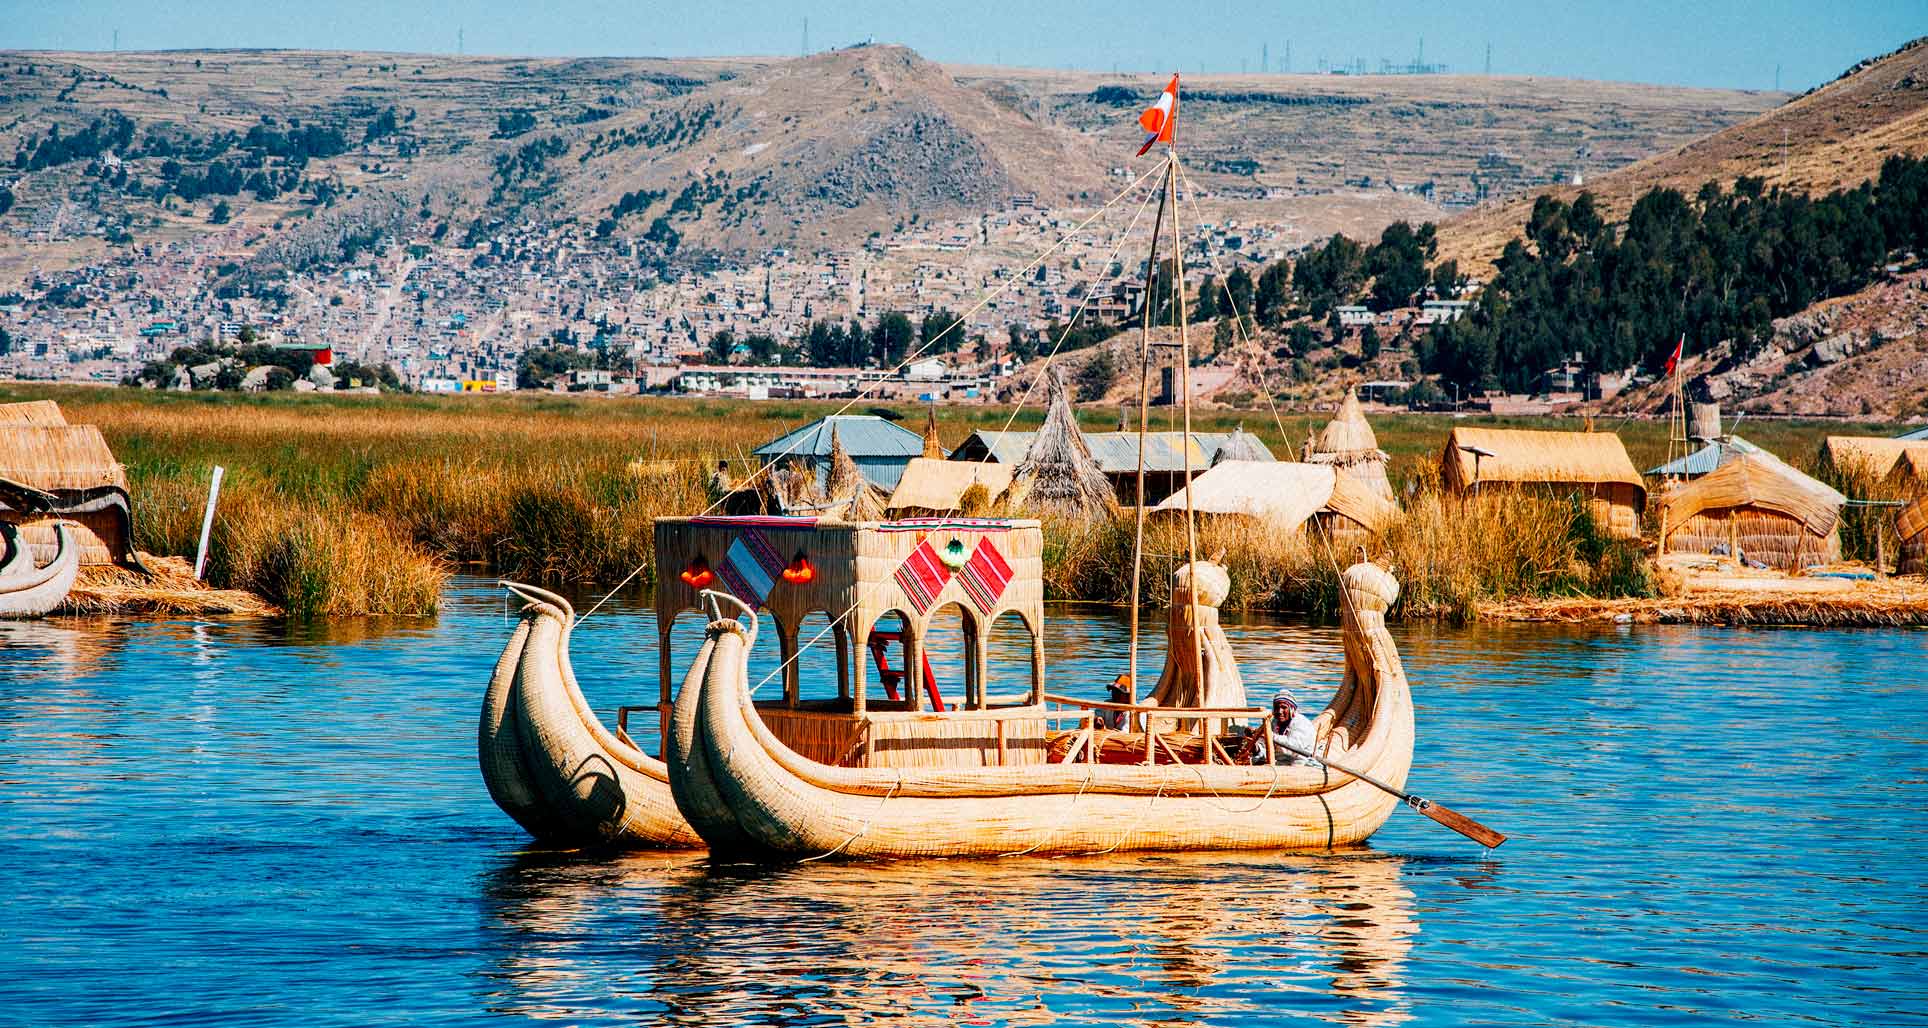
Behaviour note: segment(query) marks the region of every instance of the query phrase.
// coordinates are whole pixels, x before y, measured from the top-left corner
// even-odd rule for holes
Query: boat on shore
[[[0,581],[0,618],[29,618],[42,616],[58,608],[72,589],[78,575],[80,564],[80,551],[68,524],[63,521],[54,525],[57,547],[53,559],[45,566],[35,566],[30,548],[14,525],[0,521]]]

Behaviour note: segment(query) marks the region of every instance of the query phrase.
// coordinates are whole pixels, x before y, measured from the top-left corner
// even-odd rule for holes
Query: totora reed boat
[[[1042,532],[1038,520],[956,517],[868,520],[802,516],[705,516],[657,519],[653,543],[659,666],[656,714],[661,760],[631,739],[624,706],[612,732],[588,708],[567,660],[574,613],[561,597],[525,586],[509,586],[529,604],[487,690],[478,740],[490,795],[533,836],[559,845],[709,846],[716,854],[760,859],[899,858],[1248,849],[1327,851],[1364,843],[1400,802],[1490,848],[1505,836],[1404,790],[1415,745],[1412,694],[1384,618],[1400,589],[1389,571],[1363,560],[1338,573],[1345,671],[1328,706],[1308,724],[1288,695],[1274,711],[1252,707],[1217,610],[1231,592],[1225,567],[1199,557],[1191,489],[1184,490],[1185,553],[1176,556],[1166,614],[1167,655],[1155,687],[1140,694],[1137,671],[1144,548],[1152,318],[1141,320],[1138,456],[1129,663],[1105,702],[1046,692]],[[1081,439],[1061,387],[1050,419],[1016,468],[1002,506],[1051,510],[1064,517],[1111,518],[1114,497]],[[1161,226],[1170,225],[1173,279],[1183,284],[1177,155],[1164,163],[1145,281],[1155,282]],[[992,680],[992,626],[1021,625],[1029,660],[1027,681]],[[936,630],[961,627],[962,688],[947,699],[928,660]],[[687,610],[707,612],[705,639],[673,693],[672,624]],[[1171,307],[1184,436],[1191,437],[1191,360],[1182,287]],[[798,655],[821,643],[834,653],[834,681],[804,691]],[[753,683],[748,668],[765,612],[778,642],[778,670]],[[1140,122],[1170,145],[1178,78]],[[812,616],[827,623],[807,640],[799,637]],[[780,696],[755,697],[772,680]],[[1188,450],[1179,482],[1193,477]]]
[[[42,616],[56,609],[67,597],[77,579],[80,563],[80,550],[67,521],[55,524],[57,548],[54,558],[45,567],[35,567],[31,549],[11,523],[0,522],[0,618],[28,618]]]

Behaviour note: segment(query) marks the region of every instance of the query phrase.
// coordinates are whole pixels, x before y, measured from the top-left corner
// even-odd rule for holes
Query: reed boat
[[[771,590],[757,604],[773,612],[785,658],[795,652],[796,611],[845,599],[858,651],[889,610],[906,619],[904,665],[911,672],[901,698],[872,701],[859,662],[839,648],[839,694],[835,699],[801,702],[789,681],[781,704],[753,704],[747,657],[759,631],[750,597],[736,595],[735,586],[700,592],[715,609],[699,659],[671,713],[670,775],[678,807],[715,853],[762,858],[896,858],[1098,853],[1133,850],[1332,850],[1364,842],[1399,803],[1383,789],[1322,765],[1277,766],[1235,763],[1213,723],[1263,716],[1263,710],[1103,703],[1044,693],[1040,655],[1025,695],[999,698],[988,692],[980,630],[1003,605],[959,573],[930,590],[898,573],[862,575],[855,566],[885,567],[884,551],[956,551],[1003,543],[1021,554],[1037,524],[911,522],[817,526],[815,547],[796,550],[828,581],[825,586]],[[1414,729],[1410,690],[1383,616],[1399,588],[1390,573],[1363,562],[1343,574],[1345,673],[1331,702],[1316,720],[1319,752],[1331,761],[1399,789],[1411,765]],[[954,602],[965,609],[966,689],[956,708],[920,709],[919,652],[935,611]],[[658,522],[658,554],[694,558],[723,542],[731,519],[696,519],[708,523]],[[1022,558],[1008,561],[1014,608],[1041,594]],[[1105,732],[1093,714],[1119,710],[1148,725],[1141,732]],[[817,554],[854,551],[853,569],[838,576]],[[765,526],[743,530],[788,533],[784,547],[798,545],[800,529]],[[1177,730],[1180,721],[1196,723],[1207,738]]]
[[[66,598],[76,581],[80,564],[80,550],[66,521],[54,525],[57,547],[53,560],[44,567],[36,567],[30,549],[12,524],[0,523],[0,532],[4,533],[5,557],[0,559],[0,617],[13,618],[39,617],[56,609]]]
[[[569,638],[577,618],[565,598],[529,585],[504,584],[527,603],[515,630],[496,665],[484,695],[477,738],[479,764],[486,787],[498,806],[535,839],[553,845],[629,848],[691,848],[703,845],[673,804],[665,762],[646,753],[630,739],[620,720],[612,733],[593,712],[580,691],[569,656]]]

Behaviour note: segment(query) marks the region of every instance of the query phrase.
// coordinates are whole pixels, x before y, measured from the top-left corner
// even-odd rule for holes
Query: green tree
[[[1244,267],[1240,266],[1235,268],[1226,278],[1226,289],[1230,294],[1230,302],[1235,312],[1248,319],[1248,325],[1254,316],[1254,293],[1255,285],[1251,276]]]
[[[772,364],[778,354],[778,344],[775,338],[765,333],[754,333],[745,337],[743,342],[749,349],[752,362],[759,364]]]
[[[902,313],[893,311],[882,315],[873,327],[871,335],[871,353],[879,367],[891,367],[901,361],[911,346],[916,331],[909,317]]]
[[[947,309],[940,308],[922,318],[919,331],[919,343],[925,353],[953,352],[959,349],[964,337],[964,329],[955,313]]]
[[[1279,327],[1284,321],[1291,292],[1291,267],[1287,261],[1281,260],[1267,267],[1260,275],[1250,309],[1258,324],[1271,328]]]
[[[737,341],[732,331],[726,329],[716,332],[709,341],[707,348],[708,354],[713,363],[721,365],[730,363]]]
[[[216,202],[211,211],[207,221],[211,224],[219,225],[228,223],[231,218],[231,206],[224,200]]]
[[[1376,358],[1381,352],[1381,343],[1375,327],[1368,324],[1361,333],[1361,356],[1363,360],[1370,361]]]
[[[1220,287],[1211,274],[1205,274],[1200,281],[1195,308],[1190,315],[1191,319],[1202,323],[1219,316],[1219,299]]]
[[[1110,348],[1101,348],[1085,361],[1075,379],[1076,396],[1081,403],[1101,400],[1115,383],[1119,373],[1118,361]]]

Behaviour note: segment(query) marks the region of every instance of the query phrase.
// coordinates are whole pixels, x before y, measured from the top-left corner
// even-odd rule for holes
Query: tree
[[[1399,221],[1388,225],[1383,231],[1380,241],[1367,253],[1366,270],[1375,277],[1372,292],[1372,308],[1381,311],[1407,306],[1411,300],[1427,283],[1426,260],[1435,246],[1433,224],[1427,223],[1416,231],[1409,222]]]
[[[717,364],[726,364],[730,363],[737,341],[732,331],[726,329],[717,332],[710,339],[707,348],[710,359]]]
[[[963,328],[957,315],[948,309],[939,308],[923,318],[920,325],[919,341],[925,353],[957,351],[963,340]]]
[[[1322,318],[1335,306],[1351,304],[1356,298],[1366,276],[1366,251],[1360,244],[1340,234],[1333,234],[1322,247],[1303,255],[1293,267],[1292,287],[1306,302],[1313,317]]]
[[[1201,323],[1219,316],[1219,286],[1212,275],[1206,274],[1201,279],[1195,308],[1191,313],[1192,319]]]
[[[915,330],[909,317],[901,312],[889,312],[879,318],[871,332],[871,352],[879,367],[895,366],[907,354],[914,338]]]
[[[574,369],[590,367],[590,356],[575,349],[556,346],[536,346],[524,351],[517,363],[517,382],[519,388],[532,389],[547,387],[553,379]]]
[[[15,197],[11,190],[4,186],[0,186],[0,215],[6,214],[14,205],[15,201]]]
[[[752,362],[758,364],[770,364],[774,362],[778,352],[778,344],[775,338],[765,333],[753,333],[744,338],[743,343],[749,349]]]
[[[1081,403],[1101,400],[1115,383],[1119,372],[1116,356],[1110,348],[1099,348],[1081,367],[1075,380],[1077,398]]]
[[[1364,361],[1371,361],[1378,356],[1381,350],[1381,345],[1375,326],[1368,325],[1363,330],[1361,336],[1361,356]]]
[[[1230,302],[1235,312],[1250,320],[1254,315],[1254,283],[1252,278],[1243,266],[1236,268],[1227,276],[1225,286],[1230,295]]]
[[[1281,260],[1267,267],[1260,275],[1250,309],[1259,324],[1268,327],[1277,327],[1283,323],[1290,295],[1291,268],[1287,261]]]
[[[1456,260],[1450,259],[1440,263],[1432,269],[1431,280],[1435,296],[1442,300],[1449,300],[1455,297],[1464,280],[1460,274]]]
[[[231,209],[226,200],[216,202],[207,220],[211,224],[219,225],[228,223],[231,217]]]

